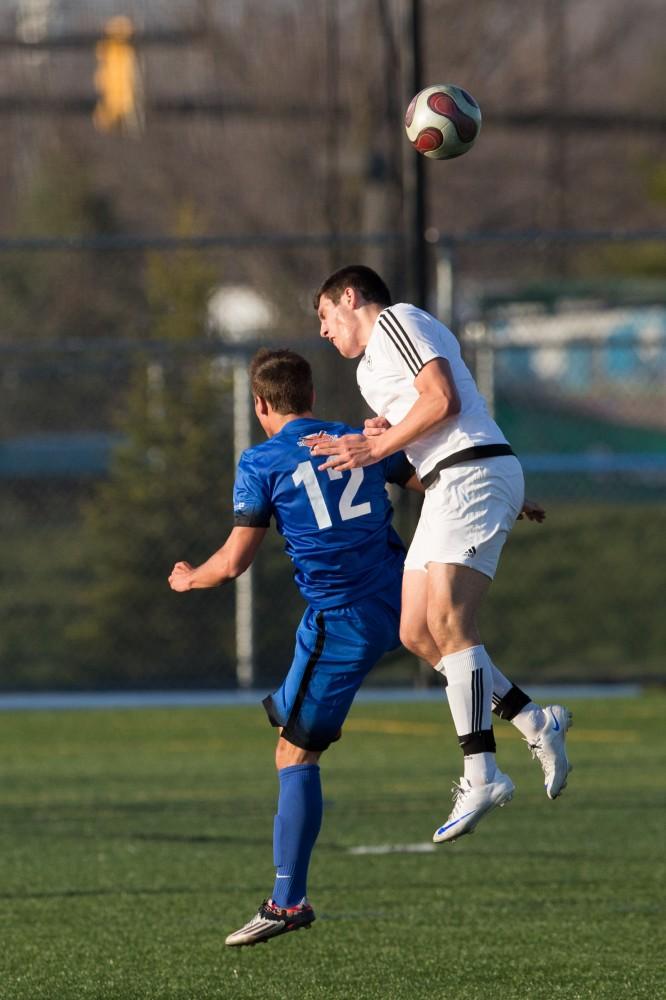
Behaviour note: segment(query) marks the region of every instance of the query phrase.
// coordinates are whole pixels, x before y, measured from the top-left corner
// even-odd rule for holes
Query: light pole
[[[243,451],[251,446],[252,404],[248,368],[249,344],[257,340],[261,331],[271,327],[273,316],[269,303],[248,286],[221,286],[209,298],[209,319],[211,328],[232,350],[220,359],[224,365],[232,364],[234,462],[236,467]],[[238,686],[246,689],[252,687],[254,682],[254,605],[253,572],[251,565],[235,582],[235,597],[236,675]]]
[[[404,216],[403,222],[408,260],[410,264],[410,279],[409,300],[424,309],[429,308],[429,287],[427,265],[427,250],[425,237],[427,205],[425,158],[413,150],[409,144],[405,143],[403,175]],[[423,88],[422,23],[422,0],[405,0],[402,10],[403,24],[403,61],[406,86],[405,108],[411,98]]]

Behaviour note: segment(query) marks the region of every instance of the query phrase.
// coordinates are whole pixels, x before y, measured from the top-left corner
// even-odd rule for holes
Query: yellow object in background
[[[99,98],[93,116],[95,127],[102,131],[110,131],[114,129],[125,129],[129,131],[140,131],[143,115],[140,75],[136,53],[132,40],[134,29],[131,19],[123,15],[111,18],[106,24],[105,37],[98,42],[95,49],[97,64],[94,81]]]

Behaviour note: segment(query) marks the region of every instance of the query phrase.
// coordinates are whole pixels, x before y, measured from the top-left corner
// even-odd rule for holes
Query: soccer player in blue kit
[[[298,628],[293,661],[280,688],[263,701],[271,724],[280,729],[275,758],[280,782],[273,837],[276,874],[273,892],[249,922],[226,938],[227,946],[250,945],[310,925],[316,916],[307,899],[307,874],[312,851],[320,829],[323,809],[318,758],[338,737],[359,685],[383,654],[399,645],[400,599],[405,548],[391,525],[392,509],[386,489],[387,481],[424,491],[402,451],[363,470],[319,472],[304,438],[325,433],[328,439],[354,432],[348,425],[317,420],[312,416],[313,386],[309,363],[293,351],[261,349],[253,359],[249,368],[256,416],[269,439],[241,454],[234,490],[234,527],[224,545],[196,569],[186,562],[176,563],[168,580],[175,591],[214,587],[239,576],[251,564],[273,517],[295,567],[295,580],[308,605]]]

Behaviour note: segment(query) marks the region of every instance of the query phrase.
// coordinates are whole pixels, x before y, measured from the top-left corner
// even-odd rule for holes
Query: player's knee
[[[421,629],[415,628],[410,622],[401,623],[400,630],[400,640],[403,646],[410,652],[416,655],[424,658],[430,643],[426,641],[426,633]]]
[[[280,737],[276,747],[275,758],[275,762],[277,770],[281,770],[287,767],[303,764],[317,764],[321,755],[321,751],[306,750],[291,743],[282,737]]]

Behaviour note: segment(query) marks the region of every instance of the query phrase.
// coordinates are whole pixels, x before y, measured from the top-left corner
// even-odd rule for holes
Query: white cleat
[[[315,914],[308,900],[304,899],[297,907],[285,908],[279,907],[270,900],[265,900],[260,906],[258,911],[246,924],[236,931],[229,934],[224,941],[227,946],[252,946],[291,931],[302,929],[308,929],[315,919]]]
[[[546,793],[551,800],[559,796],[566,786],[568,775],[572,767],[567,758],[565,747],[566,734],[572,723],[572,713],[562,706],[547,706],[543,709],[547,720],[545,727],[538,735],[534,742],[527,741],[533,757],[539,761],[544,773]]]
[[[493,781],[482,786],[472,786],[468,778],[462,777],[459,784],[454,784],[453,789],[454,806],[446,822],[434,832],[433,839],[435,843],[451,842],[464,835],[472,832],[481,818],[494,807],[503,805],[513,798],[514,786],[510,778],[497,769]]]

